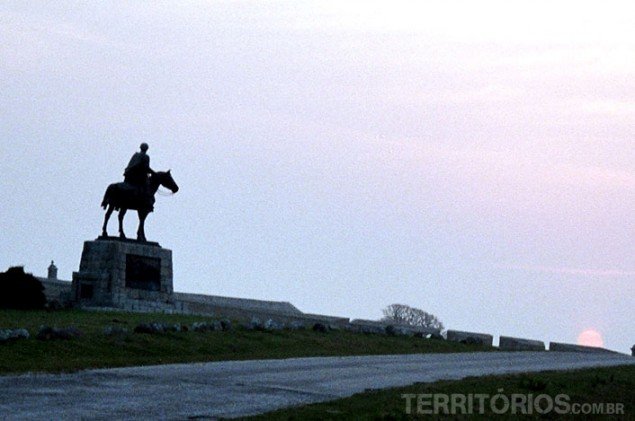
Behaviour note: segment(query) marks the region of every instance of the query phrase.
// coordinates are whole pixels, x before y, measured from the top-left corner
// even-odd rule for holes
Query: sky
[[[78,270],[83,242],[99,236],[104,213],[99,205],[107,185],[119,181],[130,156],[146,141],[154,170],[170,170],[181,189],[175,196],[160,196],[146,224],[147,237],[174,251],[174,290],[290,302],[305,312],[379,320],[382,308],[396,302],[435,313],[448,328],[574,344],[585,331],[599,333],[605,346],[626,353],[635,341],[635,241],[632,210],[635,197],[635,25],[627,1],[445,1],[251,1],[1,2],[0,13],[0,271],[15,264],[41,276],[53,258],[64,280]],[[136,215],[128,213],[125,230],[132,238],[136,230]],[[117,233],[114,217],[108,231]]]

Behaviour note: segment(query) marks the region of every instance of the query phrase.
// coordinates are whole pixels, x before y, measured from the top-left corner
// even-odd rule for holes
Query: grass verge
[[[494,348],[420,338],[361,334],[344,331],[321,333],[310,330],[286,330],[270,332],[262,332],[236,328],[228,332],[190,332],[151,334],[136,334],[131,332],[137,324],[150,322],[179,323],[188,325],[198,321],[210,321],[209,317],[193,316],[105,312],[91,312],[76,310],[64,310],[55,312],[0,310],[0,328],[27,328],[33,337],[0,345],[0,374],[31,372],[67,372],[90,368],[97,368],[209,361],[259,359],[274,359],[298,357],[430,353],[490,351]],[[61,327],[73,326],[85,333],[82,337],[70,340],[38,341],[34,337],[41,325]],[[127,328],[129,333],[117,336],[104,336],[103,329],[107,326],[118,326]]]
[[[364,392],[345,399],[285,409],[245,419],[256,420],[404,420],[412,419],[468,420],[513,419],[602,419],[635,419],[635,365],[568,371],[554,371],[524,374],[467,378],[462,380],[415,384],[407,387]],[[476,399],[470,416],[460,411],[453,414],[418,414],[417,395],[449,396],[450,403],[453,395],[485,394],[492,397],[501,391],[511,401],[513,393],[525,396],[528,403],[523,406],[529,411],[529,395],[542,404],[547,405],[546,399],[535,399],[540,395],[547,395],[554,399],[558,395],[568,395],[569,413],[557,414],[555,408],[567,409],[562,405],[554,403],[554,411],[542,415],[534,408],[531,414],[520,415],[520,406],[514,415],[510,408],[503,414],[492,411],[489,399],[484,400],[484,410],[482,414]],[[421,409],[433,411],[435,397],[425,397]],[[607,414],[608,404],[622,404],[622,414]],[[584,410],[592,409],[594,404],[604,404],[604,414],[584,413]],[[504,400],[498,400],[495,404],[496,412],[504,408]],[[410,414],[407,413],[407,395],[411,401]],[[580,404],[578,415],[572,412],[576,403]],[[541,406],[539,411],[544,411],[547,406]]]

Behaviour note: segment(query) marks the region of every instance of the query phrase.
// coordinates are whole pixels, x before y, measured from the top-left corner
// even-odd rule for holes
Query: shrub
[[[11,267],[5,272],[0,273],[0,308],[25,310],[28,309],[43,309],[47,301],[44,294],[44,288],[39,280],[32,275],[25,273],[23,267]]]

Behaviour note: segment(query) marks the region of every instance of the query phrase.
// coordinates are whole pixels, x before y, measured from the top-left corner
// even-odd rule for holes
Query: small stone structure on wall
[[[177,309],[173,297],[172,251],[161,247],[156,243],[150,243],[107,237],[84,243],[79,272],[73,272],[72,291],[73,301],[81,307],[108,307],[125,309],[146,308],[160,310]]]
[[[57,280],[57,278],[58,268],[55,266],[54,261],[51,261],[51,263],[47,270],[48,276],[47,274],[47,279],[53,280]]]

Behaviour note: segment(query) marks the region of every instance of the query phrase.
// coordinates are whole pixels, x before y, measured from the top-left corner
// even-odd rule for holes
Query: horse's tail
[[[107,208],[110,200],[112,185],[109,185],[104,195],[104,197],[101,204],[102,208],[105,209]]]

